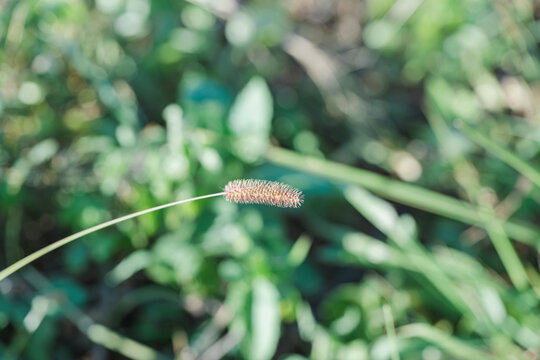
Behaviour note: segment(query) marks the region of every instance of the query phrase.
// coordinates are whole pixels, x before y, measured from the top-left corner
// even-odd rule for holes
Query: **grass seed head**
[[[263,204],[287,208],[287,207],[296,208],[301,206],[303,202],[303,195],[301,191],[288,185],[282,183],[263,180],[248,179],[232,180],[226,185],[224,191],[226,200],[231,202],[240,203],[244,203]]]

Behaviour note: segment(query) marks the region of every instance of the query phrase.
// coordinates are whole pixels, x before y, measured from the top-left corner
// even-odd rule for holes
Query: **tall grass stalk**
[[[284,183],[263,180],[249,179],[232,180],[226,185],[223,192],[216,193],[172,202],[130,214],[102,223],[59,240],[19,260],[0,272],[0,282],[4,279],[26,265],[62,246],[91,233],[127,220],[159,210],[177,205],[207,198],[220,196],[224,196],[227,201],[242,204],[261,204],[287,208],[295,208],[301,206],[303,202],[303,195],[301,191]]]
[[[487,233],[512,282],[516,288],[521,289],[526,288],[529,282],[525,269],[502,224],[503,220],[498,219],[492,205],[483,194],[482,186],[476,170],[473,164],[461,154],[453,155],[448,140],[451,136],[451,132],[446,122],[434,111],[430,111],[429,106],[426,112],[426,116],[433,130],[436,137],[441,145],[443,152],[449,160],[453,167],[456,180],[466,193],[470,201],[478,205],[478,215],[483,222],[483,226]]]
[[[198,200],[225,195],[225,192],[218,193],[191,198],[172,202],[130,214],[102,223],[81,231],[59,240],[17,261],[0,272],[0,281],[1,281],[23,267],[45,255],[67,244],[84,236],[105,228],[133,218],[173,206]]]
[[[267,159],[274,164],[321,176],[325,178],[349,184],[356,184],[386,199],[390,200],[455,220],[466,224],[484,227],[486,220],[480,213],[484,210],[469,203],[417,186],[394,180],[379,174],[328,160],[304,155],[276,147],[271,147],[266,155]],[[506,233],[512,238],[520,242],[540,247],[540,230],[530,225],[510,220],[505,221],[494,219],[500,221]],[[484,214],[489,218],[493,218],[492,214]]]
[[[533,182],[537,186],[540,188],[540,172],[532,166],[508,150],[486,136],[469,125],[462,121],[456,121],[455,126],[465,134],[470,139],[487,151],[491,153],[508,165]]]

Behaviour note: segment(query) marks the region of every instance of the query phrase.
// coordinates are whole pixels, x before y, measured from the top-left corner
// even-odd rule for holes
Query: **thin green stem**
[[[159,210],[181,204],[207,198],[221,196],[225,194],[224,192],[217,193],[176,201],[137,212],[120,217],[97,225],[74,234],[57,241],[17,261],[0,272],[0,281],[1,281],[23,267],[58,248],[84,236],[107,227],[111,226],[126,220],[133,218]]]
[[[385,322],[386,333],[390,343],[391,351],[391,360],[400,360],[397,339],[395,330],[394,325],[394,321],[391,308],[387,303],[383,307],[383,314]]]
[[[427,110],[426,116],[438,140],[441,144],[443,150],[452,165],[457,181],[465,191],[470,200],[478,204],[479,208],[478,214],[488,235],[512,282],[517,289],[523,289],[527,287],[529,281],[525,269],[502,224],[503,220],[497,218],[496,214],[491,204],[481,194],[482,186],[476,170],[472,164],[462,155],[451,155],[449,140],[451,133],[450,129],[444,120],[433,111]],[[468,129],[468,125],[462,124],[462,130]]]
[[[539,171],[525,161],[491,139],[464,122],[459,120],[455,125],[460,130],[470,139],[483,148],[493,154],[508,165],[533,182],[536,186],[540,187],[540,171]]]

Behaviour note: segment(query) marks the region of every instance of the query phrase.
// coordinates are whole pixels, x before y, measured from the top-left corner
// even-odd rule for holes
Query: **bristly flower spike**
[[[302,193],[297,189],[282,183],[262,180],[244,179],[246,180],[235,180],[228,183],[223,192],[200,196],[188,199],[179,200],[130,214],[107,221],[76,233],[52,243],[36,251],[17,261],[4,269],[0,270],[0,281],[1,281],[23,267],[58,248],[74,241],[84,236],[113,225],[142,215],[181,204],[213,197],[223,196],[229,201],[239,203],[247,203],[264,204],[282,207],[289,207],[296,208],[302,205],[303,199]]]
[[[262,180],[248,179],[232,180],[224,187],[224,196],[227,201],[244,204],[252,203],[255,204],[263,204],[286,208],[296,208],[301,206],[303,202],[303,195],[301,191],[284,183]]]

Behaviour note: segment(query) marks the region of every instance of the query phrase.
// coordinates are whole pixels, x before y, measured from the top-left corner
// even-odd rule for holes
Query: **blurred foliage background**
[[[540,224],[540,115],[540,5],[532,0],[294,0],[282,1],[190,0],[0,0],[0,268],[60,238],[115,217],[178,199],[219,192],[230,179],[259,178],[286,182],[305,191],[305,206],[290,210],[227,203],[221,198],[204,200],[150,214],[88,236],[45,257],[0,282],[0,358],[5,359],[328,359],[536,359],[540,357],[540,277],[539,272]]]

